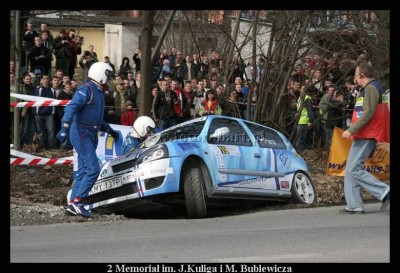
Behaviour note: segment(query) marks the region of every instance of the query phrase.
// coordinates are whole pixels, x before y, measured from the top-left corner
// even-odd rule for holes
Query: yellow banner
[[[326,173],[327,175],[336,176],[345,176],[345,167],[350,148],[352,144],[352,139],[343,139],[342,136],[343,130],[339,128],[335,127],[332,138],[332,142],[327,164]],[[364,165],[367,171],[371,173],[376,177],[381,180],[385,180],[390,179],[390,143],[377,143],[377,147],[374,151],[373,155],[368,157]]]

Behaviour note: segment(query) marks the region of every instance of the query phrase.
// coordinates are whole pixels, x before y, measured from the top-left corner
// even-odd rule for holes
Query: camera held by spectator
[[[84,37],[82,36],[78,36],[77,34],[76,39],[76,43],[80,45],[82,45],[84,42]]]

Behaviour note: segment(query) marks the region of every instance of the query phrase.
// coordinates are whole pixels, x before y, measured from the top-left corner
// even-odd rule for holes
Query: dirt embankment
[[[80,217],[65,216],[63,207],[66,203],[66,195],[72,184],[72,166],[56,165],[51,166],[10,166],[10,182],[11,186],[10,199],[11,204],[10,208],[11,220],[11,225],[36,225],[56,223],[91,221],[106,221],[124,219],[124,216],[116,215],[95,215],[90,219],[84,219]],[[327,176],[325,172],[328,152],[315,150],[313,151],[306,151],[303,155],[307,162],[311,173],[312,178],[317,188],[318,202],[317,206],[324,206],[344,203],[343,178],[339,177]],[[40,157],[54,157],[59,158],[72,155],[72,151],[66,152],[58,150],[36,153]],[[365,199],[375,199],[368,194],[365,194]],[[260,209],[268,209],[268,204],[257,208]]]

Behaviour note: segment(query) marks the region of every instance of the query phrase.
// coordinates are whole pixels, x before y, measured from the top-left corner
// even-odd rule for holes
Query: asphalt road
[[[366,204],[364,215],[344,215],[338,213],[343,206],[264,211],[233,216],[191,220],[186,219],[156,220],[134,219],[110,222],[57,224],[41,226],[30,226],[10,227],[10,263],[78,263],[82,262],[99,263],[270,263],[390,263],[390,211],[379,211],[380,203]]]

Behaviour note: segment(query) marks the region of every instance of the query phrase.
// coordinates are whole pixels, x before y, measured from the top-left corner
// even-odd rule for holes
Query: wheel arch
[[[182,175],[187,168],[190,168],[194,166],[199,166],[201,167],[201,171],[203,178],[204,183],[202,184],[206,187],[204,189],[207,196],[212,190],[212,180],[211,176],[210,171],[204,159],[197,155],[189,155],[184,161],[181,168],[180,177],[179,188],[179,192],[183,192],[183,182]]]

